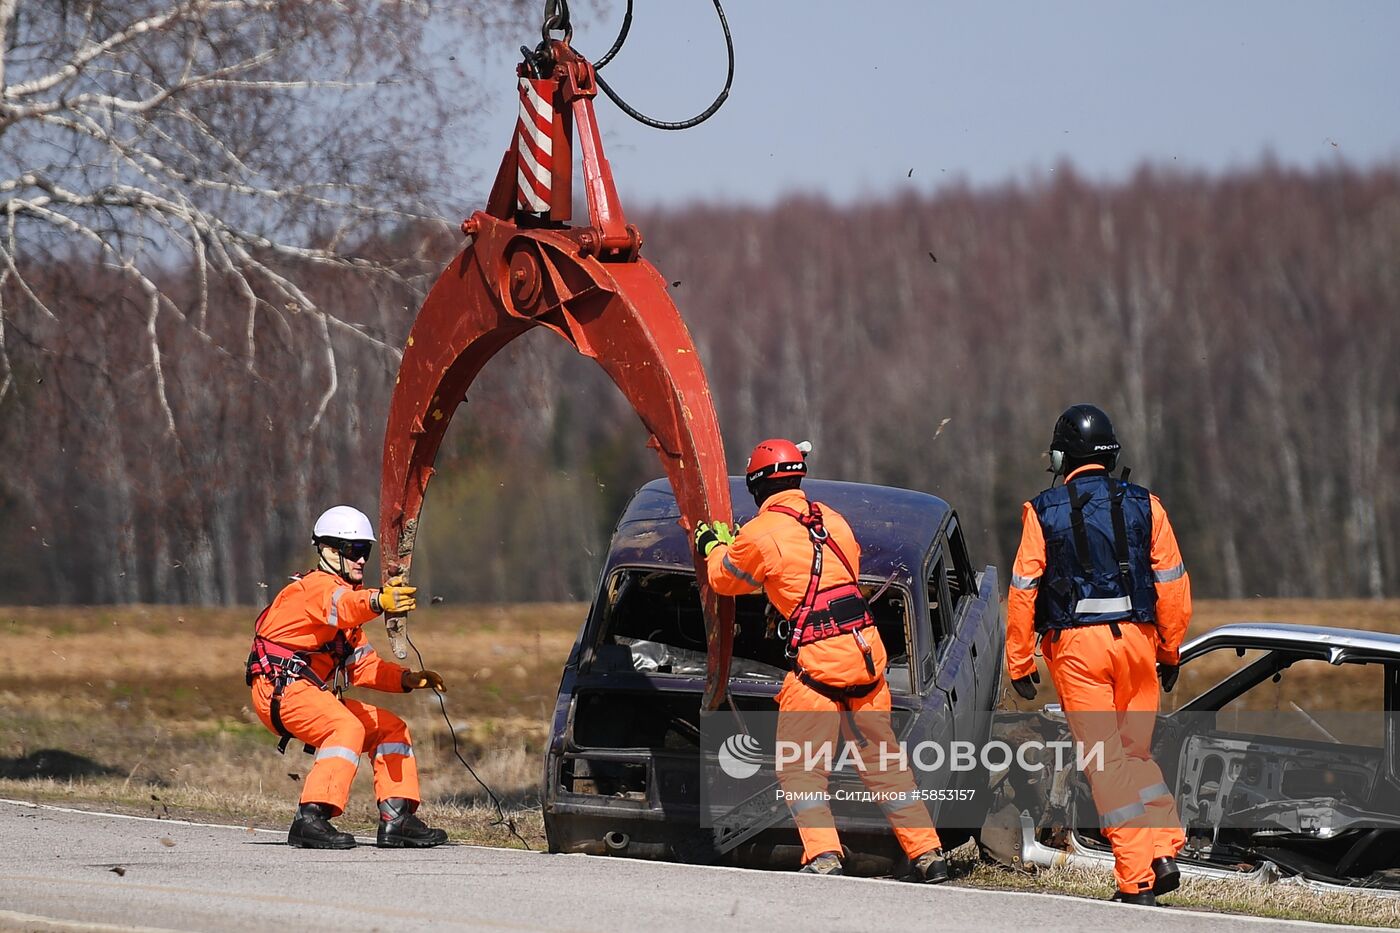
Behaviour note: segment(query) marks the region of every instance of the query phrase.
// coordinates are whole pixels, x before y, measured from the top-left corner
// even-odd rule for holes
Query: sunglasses
[[[327,542],[328,546],[333,547],[342,557],[354,561],[367,559],[372,551],[373,542],[355,541],[357,542]]]

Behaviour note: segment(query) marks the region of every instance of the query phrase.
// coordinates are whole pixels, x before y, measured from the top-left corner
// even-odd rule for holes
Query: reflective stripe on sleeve
[[[407,743],[380,743],[374,750],[373,757],[382,757],[386,755],[401,755],[407,757],[414,757],[413,748]]]
[[[334,627],[338,627],[338,604],[342,595],[349,589],[342,587],[334,591],[331,598],[328,619],[328,623]]]
[[[356,649],[347,656],[345,663],[348,666],[352,666],[368,656],[374,653],[374,648],[370,645],[365,645]]]
[[[1146,814],[1146,809],[1141,802],[1133,802],[1102,814],[1101,821],[1104,828],[1114,827]]]
[[[1166,583],[1179,579],[1185,575],[1186,571],[1184,563],[1180,563],[1174,567],[1164,570],[1153,570],[1154,583]]]
[[[315,756],[316,761],[332,758],[340,758],[348,761],[357,767],[359,762],[359,753],[349,748],[341,746],[324,746],[318,750]]]
[[[1140,800],[1145,803],[1152,801],[1165,796],[1170,796],[1171,792],[1169,788],[1165,783],[1159,782],[1140,791]]]
[[[722,564],[723,568],[737,578],[750,585],[756,587],[760,585],[757,580],[734,564],[727,552],[722,559]]]
[[[1037,588],[1040,578],[1030,578],[1021,576],[1013,573],[1011,577],[1011,586],[1023,590],[1032,590]]]
[[[1126,596],[1114,598],[1093,598],[1081,599],[1076,603],[1074,611],[1078,614],[1094,614],[1129,611],[1132,607],[1131,598]]]

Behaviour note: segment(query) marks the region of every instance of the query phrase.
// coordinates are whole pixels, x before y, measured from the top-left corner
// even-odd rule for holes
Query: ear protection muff
[[[1065,452],[1057,449],[1053,449],[1049,451],[1050,457],[1050,465],[1052,474],[1057,475],[1062,474],[1064,465]]]

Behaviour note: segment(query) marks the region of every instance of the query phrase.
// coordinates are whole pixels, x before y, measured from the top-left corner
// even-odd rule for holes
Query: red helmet
[[[769,478],[790,477],[800,477],[806,474],[805,454],[791,441],[779,438],[773,438],[759,443],[750,455],[746,469],[746,485],[751,488],[758,481]]]

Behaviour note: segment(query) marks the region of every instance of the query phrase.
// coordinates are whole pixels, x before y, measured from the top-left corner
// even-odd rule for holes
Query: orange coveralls
[[[861,776],[868,788],[876,793],[899,842],[911,861],[941,846],[925,803],[911,797],[916,785],[909,771],[885,766],[879,752],[882,746],[894,754],[898,746],[890,721],[891,697],[884,675],[888,654],[874,625],[859,630],[871,650],[876,677],[869,674],[864,654],[852,634],[838,635],[798,647],[797,666],[822,683],[836,688],[865,685],[878,678],[880,685],[869,694],[847,701],[857,727],[869,742]],[[804,596],[811,578],[813,547],[808,531],[789,515],[771,510],[780,505],[805,515],[809,510],[806,495],[799,488],[770,495],[754,518],[742,528],[731,546],[717,545],[707,557],[707,573],[711,588],[723,595],[742,595],[761,588],[783,618],[790,618]],[[818,756],[818,766],[809,770],[786,768],[779,772],[780,785],[792,795],[790,807],[803,843],[805,864],[823,853],[842,851],[830,806],[821,798],[828,789],[828,774]],[[834,743],[840,731],[840,705],[808,686],[789,671],[779,693],[778,739],[820,748]],[[860,548],[846,520],[832,508],[822,505],[824,527],[858,574]],[[854,581],[829,547],[824,550],[819,590]]]
[[[286,685],[279,710],[283,724],[295,738],[316,748],[315,761],[304,783],[300,802],[329,805],[336,815],[344,811],[361,754],[370,754],[373,764],[376,799],[401,798],[417,802],[421,799],[417,771],[408,728],[399,716],[354,699],[341,700],[329,689],[323,690],[301,678]],[[283,589],[269,608],[256,634],[296,651],[313,650],[333,640],[339,630],[345,633],[350,651],[344,667],[350,684],[390,692],[403,692],[402,678],[405,668],[378,657],[361,627],[378,615],[369,604],[374,591],[351,585],[335,574],[316,569]],[[274,684],[262,675],[252,685],[252,703],[262,722],[275,733],[270,708]],[[328,653],[311,654],[313,672],[329,685],[334,678],[334,662]]]
[[[1103,770],[1089,769],[1086,775],[1115,857],[1115,876],[1119,890],[1130,894],[1152,889],[1152,859],[1177,855],[1185,840],[1173,798],[1150,751],[1160,694],[1155,662],[1175,664],[1192,612],[1189,579],[1168,516],[1156,495],[1151,496],[1152,531],[1150,554],[1156,594],[1156,623],[1119,622],[1121,637],[1115,637],[1108,623],[1066,628],[1040,642],[1047,664],[1076,741],[1088,748],[1103,741]],[[1037,588],[1046,569],[1046,547],[1039,519],[1030,502],[1024,503],[1022,537],[1013,568],[1007,610],[1006,658],[1009,678],[1020,679],[1036,671],[1034,622]],[[1071,472],[1066,480],[1088,471],[1103,468],[1092,464]]]

